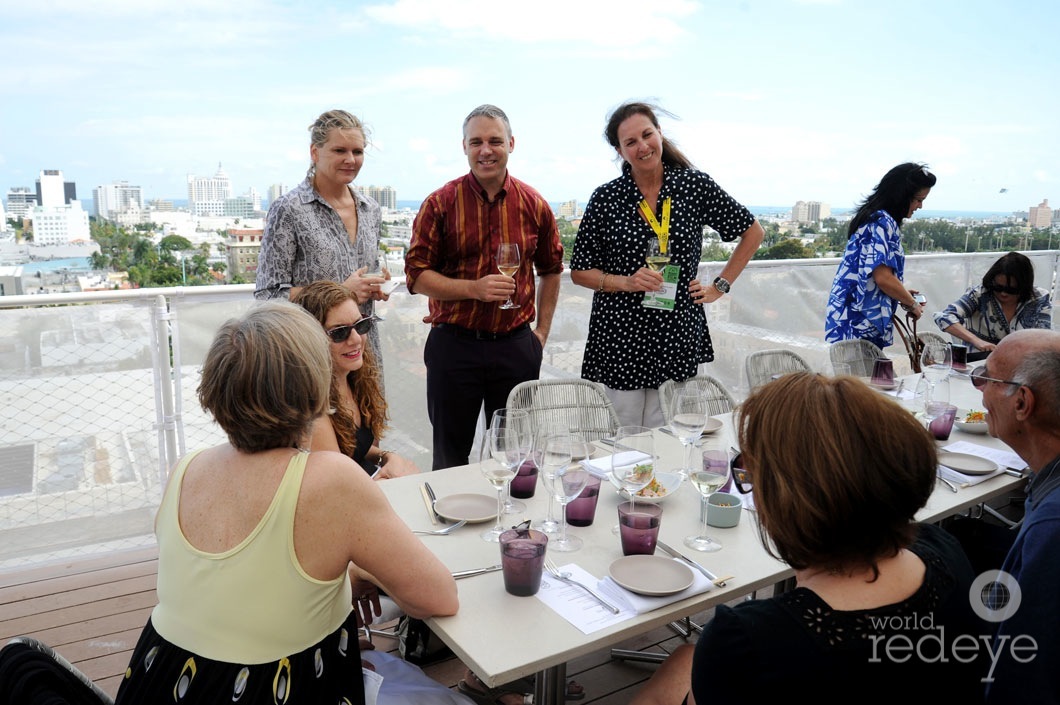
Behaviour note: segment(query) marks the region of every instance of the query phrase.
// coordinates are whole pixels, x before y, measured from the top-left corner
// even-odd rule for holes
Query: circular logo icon
[[[988,622],[995,623],[1002,622],[1015,614],[1021,604],[1022,594],[1017,579],[1010,574],[999,570],[988,570],[977,576],[970,586],[969,598],[972,609],[979,617]]]

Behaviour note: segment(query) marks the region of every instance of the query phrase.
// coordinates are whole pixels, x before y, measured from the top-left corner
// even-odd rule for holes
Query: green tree
[[[753,259],[766,260],[811,258],[815,256],[814,250],[802,244],[800,240],[796,238],[789,238],[779,242],[772,246],[764,249],[760,249]]]
[[[167,235],[160,240],[159,244],[159,248],[163,250],[175,251],[179,251],[195,249],[190,240],[182,236],[176,235]]]

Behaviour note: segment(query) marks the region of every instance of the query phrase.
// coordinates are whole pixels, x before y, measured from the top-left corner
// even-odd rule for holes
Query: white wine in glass
[[[521,255],[519,245],[515,243],[501,243],[498,247],[496,258],[497,266],[499,271],[506,276],[514,278],[521,264]],[[521,307],[513,301],[510,295],[505,302],[499,307],[507,310]]]
[[[646,258],[646,264],[652,271],[659,272],[670,263],[670,254],[662,252],[660,243],[657,237],[649,240]]]

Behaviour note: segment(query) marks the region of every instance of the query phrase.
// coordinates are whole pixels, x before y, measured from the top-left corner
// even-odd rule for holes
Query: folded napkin
[[[615,601],[617,605],[633,612],[639,615],[687,598],[710,590],[714,587],[713,583],[697,570],[690,569],[693,575],[693,582],[690,587],[678,593],[662,596],[648,596],[634,593],[620,586],[609,576],[599,581],[598,586],[601,593],[605,596]],[[682,560],[677,562],[686,565]]]
[[[593,475],[600,478],[606,479],[611,473],[613,462],[612,457],[618,463],[622,465],[632,464],[648,460],[652,457],[640,451],[624,451],[614,455],[608,455],[600,458],[583,460],[581,464]]]

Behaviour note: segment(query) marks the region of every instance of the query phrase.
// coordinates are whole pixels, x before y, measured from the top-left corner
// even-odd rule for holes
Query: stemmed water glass
[[[532,457],[531,448],[533,441],[532,424],[529,413],[524,409],[515,409],[501,408],[494,411],[491,418],[489,428],[500,427],[512,427],[524,435],[525,441],[524,461],[527,457]],[[509,489],[506,493],[504,499],[502,513],[507,514],[520,513],[526,509],[526,504],[510,497],[510,484]],[[482,438],[482,449],[480,453],[480,461],[485,461],[492,453],[489,444],[489,431]],[[520,469],[516,466],[516,472]]]
[[[615,435],[614,453],[611,459],[612,475],[623,490],[629,495],[631,512],[634,506],[634,494],[651,483],[654,476],[654,441],[652,429],[640,426],[624,426],[619,428]],[[613,534],[619,534],[619,527],[617,523],[612,529]]]
[[[936,385],[943,380],[947,379],[952,369],[952,350],[949,344],[936,342],[929,342],[924,345],[920,360],[922,372],[928,383],[927,395],[925,401],[927,405],[935,400]]]
[[[485,541],[499,542],[499,537],[505,530],[500,519],[503,514],[503,495],[511,480],[515,475],[518,468],[526,458],[529,448],[528,434],[516,427],[497,424],[488,430],[488,439],[492,462],[482,462],[481,471],[497,491],[497,515],[495,525],[480,535]]]
[[[707,422],[708,414],[708,400],[706,395],[701,391],[691,388],[678,389],[672,400],[670,412],[670,429],[687,449],[685,465],[676,472],[686,480],[693,469],[692,456],[695,443],[701,436]]]
[[[580,494],[588,481],[589,473],[581,464],[572,462],[572,451],[574,438],[568,431],[546,435],[542,452],[542,463],[548,469],[541,475],[550,495],[560,503],[560,537],[550,539],[548,548],[553,551],[568,552],[578,550],[584,544],[580,538],[566,535],[567,524],[565,514],[565,506]]]
[[[559,427],[552,427],[546,423],[540,425],[536,432],[529,458],[537,468],[542,482],[547,491],[547,513],[545,519],[535,522],[535,527],[539,530],[546,533],[554,533],[560,531],[560,524],[554,516],[554,500],[553,493],[549,490],[551,481],[555,473],[555,468],[545,464],[544,459],[544,451],[545,443],[549,436],[560,431]]]
[[[498,247],[496,255],[496,259],[498,270],[507,277],[514,277],[520,266],[521,262],[521,255],[519,245],[515,243],[501,243]],[[513,302],[510,295],[505,302],[499,306],[502,309],[512,309],[519,308],[520,305]]]
[[[728,482],[731,470],[731,457],[717,464],[713,464],[695,469],[689,475],[690,480],[700,494],[701,504],[701,525],[699,534],[685,537],[684,542],[686,546],[701,551],[717,551],[722,547],[721,543],[707,535],[707,526],[706,519],[708,498]]]

